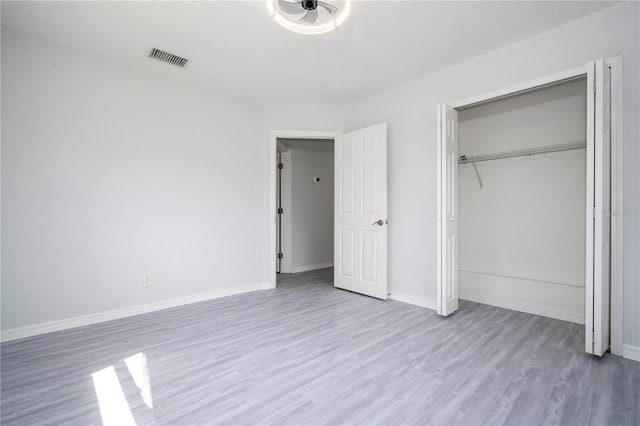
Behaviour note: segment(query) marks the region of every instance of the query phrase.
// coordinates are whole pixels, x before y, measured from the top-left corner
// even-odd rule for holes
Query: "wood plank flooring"
[[[583,354],[583,326],[461,300],[459,312],[448,318],[440,318],[432,311],[390,300],[382,301],[332,288],[332,269],[283,276],[276,290],[259,291],[1,344],[1,420],[2,425],[69,424],[82,425],[103,424],[92,375],[112,365],[136,423],[176,425],[222,424],[325,425],[427,425],[559,424],[566,425],[640,425],[640,364],[608,354],[601,359]],[[146,358],[153,408],[147,406],[125,360],[142,352]]]

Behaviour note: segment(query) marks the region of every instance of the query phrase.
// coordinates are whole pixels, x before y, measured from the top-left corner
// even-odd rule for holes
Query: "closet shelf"
[[[582,149],[586,148],[586,141],[579,141],[577,142],[566,143],[518,150],[506,151],[498,153],[477,155],[475,156],[467,156],[463,155],[459,157],[458,164],[466,164],[499,159],[533,155],[540,154],[572,150]]]

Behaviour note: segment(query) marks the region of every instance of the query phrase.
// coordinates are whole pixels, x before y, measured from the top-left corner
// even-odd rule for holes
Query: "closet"
[[[583,77],[574,80],[458,110],[458,165],[457,169],[458,209],[458,268],[459,298],[579,323],[585,323],[585,240],[587,92],[587,78]]]
[[[437,105],[437,226],[436,313],[447,317],[457,311],[459,296],[471,300],[584,324],[585,352],[601,357],[611,346],[618,355],[621,351],[622,298],[621,287],[621,219],[613,212],[622,210],[621,177],[621,120],[620,57],[592,61],[582,66],[449,104]]]

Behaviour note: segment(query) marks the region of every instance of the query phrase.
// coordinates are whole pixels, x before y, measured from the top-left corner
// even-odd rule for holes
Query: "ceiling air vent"
[[[148,57],[152,58],[183,68],[189,63],[188,59],[178,56],[156,48],[151,48],[148,54]]]

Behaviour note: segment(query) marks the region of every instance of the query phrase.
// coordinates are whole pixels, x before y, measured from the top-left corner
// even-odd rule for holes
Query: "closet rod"
[[[523,149],[490,154],[485,154],[473,156],[467,156],[463,155],[459,157],[458,164],[465,164],[491,160],[524,156],[547,153],[581,149],[586,148],[586,141],[580,141],[576,142],[566,143],[561,144]]]

